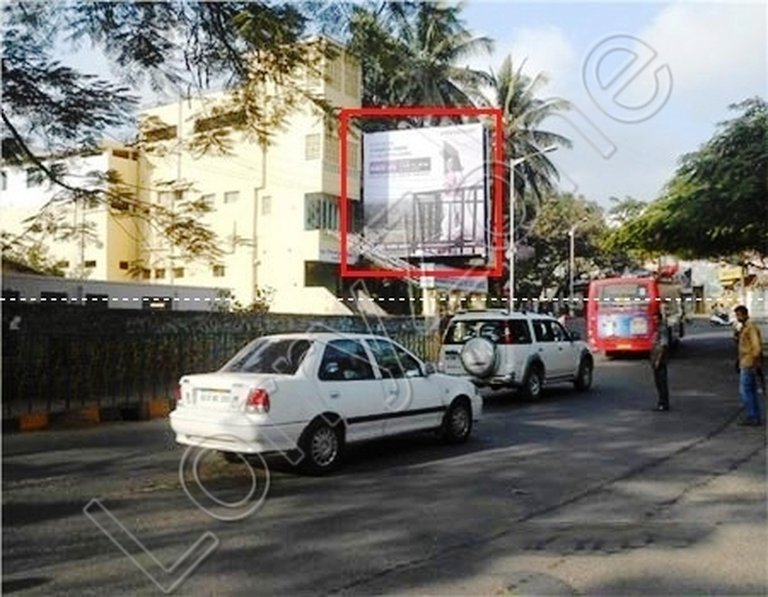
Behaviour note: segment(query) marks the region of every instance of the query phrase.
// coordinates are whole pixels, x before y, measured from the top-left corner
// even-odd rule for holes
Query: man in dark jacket
[[[650,355],[650,362],[653,372],[658,397],[657,404],[654,411],[665,412],[670,409],[668,383],[668,374],[667,367],[669,348],[669,334],[663,314],[659,312],[656,318],[656,327],[653,344]]]

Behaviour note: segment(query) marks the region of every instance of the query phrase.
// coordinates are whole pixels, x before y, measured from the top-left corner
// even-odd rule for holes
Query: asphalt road
[[[429,434],[370,443],[350,450],[345,468],[329,478],[306,478],[271,460],[269,486],[263,472],[207,457],[198,468],[205,495],[186,467],[182,484],[179,471],[182,450],[174,445],[166,421],[115,424],[84,430],[3,436],[3,592],[24,595],[157,595],[170,590],[182,595],[365,594],[579,594],[674,593],[766,594],[766,467],[764,430],[734,426],[739,409],[729,332],[702,328],[688,337],[670,365],[672,412],[650,412],[656,398],[646,360],[599,361],[593,391],[582,395],[567,387],[549,390],[540,402],[527,402],[507,393],[487,396],[485,416],[468,445],[447,447]],[[233,503],[250,494],[250,499],[238,507],[218,507],[212,499]]]

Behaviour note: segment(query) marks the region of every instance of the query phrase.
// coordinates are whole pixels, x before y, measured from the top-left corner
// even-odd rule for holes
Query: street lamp
[[[556,145],[551,145],[542,149],[515,159],[510,160],[510,205],[509,209],[510,215],[509,244],[509,279],[508,306],[510,313],[513,311],[515,299],[515,193],[515,167],[533,156],[552,152],[558,148]]]

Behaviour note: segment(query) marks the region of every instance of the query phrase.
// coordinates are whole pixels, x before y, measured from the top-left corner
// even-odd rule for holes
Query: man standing
[[[757,371],[762,365],[762,339],[760,331],[756,324],[749,319],[748,309],[741,304],[733,310],[740,325],[738,337],[738,347],[740,382],[739,388],[740,396],[746,412],[746,416],[739,425],[754,426],[762,426],[762,420],[757,392]]]
[[[668,374],[667,367],[669,348],[669,335],[665,320],[661,310],[656,317],[656,327],[653,344],[650,355],[651,366],[653,371],[658,398],[657,405],[653,410],[661,412],[669,411],[670,407],[669,403]]]

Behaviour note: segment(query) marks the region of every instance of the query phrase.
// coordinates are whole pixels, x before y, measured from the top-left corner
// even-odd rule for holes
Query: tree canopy
[[[629,249],[638,249],[656,253],[667,253],[689,258],[736,259],[743,262],[754,258],[765,266],[768,258],[768,105],[762,98],[751,98],[729,107],[740,114],[720,124],[715,134],[697,150],[683,156],[673,177],[667,184],[661,196],[638,215],[628,220],[616,233],[615,242]]]
[[[128,213],[147,222],[188,258],[216,258],[220,248],[214,233],[200,219],[211,210],[199,197],[188,197],[171,211],[153,202],[139,203],[139,199],[124,192],[113,173],[100,173],[113,184],[73,184],[63,172],[50,167],[47,158],[78,154],[92,150],[117,126],[134,125],[138,98],[133,90],[145,83],[176,98],[216,89],[230,90],[224,107],[241,111],[244,116],[233,127],[264,144],[303,96],[326,108],[321,99],[313,97],[295,73],[318,73],[323,49],[301,43],[308,19],[291,3],[251,2],[197,2],[189,0],[174,0],[156,3],[110,2],[64,3],[20,2],[3,4],[4,25],[2,75],[3,163],[13,165],[31,162],[58,191],[20,235],[3,237],[3,253],[22,253],[52,229],[55,208],[80,202],[97,203],[117,214]],[[63,64],[58,56],[65,47],[76,48],[86,43],[108,59],[116,80],[107,80]],[[201,138],[191,140],[204,149],[208,140]],[[281,94],[265,92],[279,87]]]

